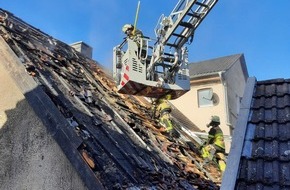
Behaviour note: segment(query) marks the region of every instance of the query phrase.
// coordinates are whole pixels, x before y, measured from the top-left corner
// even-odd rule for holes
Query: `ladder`
[[[171,24],[165,34],[158,36],[159,40],[159,43],[163,44],[163,46],[167,46],[172,47],[179,49],[193,36],[195,30],[217,2],[219,0],[179,0],[179,1],[167,19],[170,19]]]

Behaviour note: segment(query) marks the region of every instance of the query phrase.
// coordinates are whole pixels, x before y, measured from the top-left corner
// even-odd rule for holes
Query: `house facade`
[[[243,54],[238,54],[194,63],[189,65],[191,83],[191,88],[189,92],[177,99],[170,102],[199,128],[202,132],[195,132],[202,137],[207,137],[207,132],[210,130],[206,126],[212,115],[218,115],[221,120],[221,127],[225,136],[226,146],[226,151],[228,152],[230,147],[232,131],[234,130],[240,107],[240,103],[243,95],[248,76],[248,72],[246,66],[245,59]]]

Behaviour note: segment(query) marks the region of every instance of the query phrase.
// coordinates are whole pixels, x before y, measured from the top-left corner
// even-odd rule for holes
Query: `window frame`
[[[200,108],[207,107],[211,107],[215,105],[213,98],[213,89],[211,88],[204,88],[197,90],[198,107]],[[206,94],[207,93],[209,94]]]

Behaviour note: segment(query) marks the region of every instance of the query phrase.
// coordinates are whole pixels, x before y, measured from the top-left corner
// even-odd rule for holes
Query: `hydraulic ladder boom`
[[[164,36],[159,36],[162,37],[161,43],[165,45],[173,47],[179,49],[183,47],[184,45],[193,34],[196,29],[212,8],[216,4],[217,0],[180,0],[176,6],[171,13],[169,17],[166,18],[171,25],[167,31]]]
[[[159,98],[169,93],[174,100],[190,90],[190,83],[188,65],[188,52],[185,46],[187,42],[192,40],[195,30],[217,2],[219,0],[179,0],[168,18],[162,14],[155,29],[156,39],[154,44],[150,45],[153,39],[138,36],[134,37],[127,37],[124,42],[114,48],[113,55],[113,72],[114,78],[117,84],[118,92],[126,94],[138,95],[155,98]]]

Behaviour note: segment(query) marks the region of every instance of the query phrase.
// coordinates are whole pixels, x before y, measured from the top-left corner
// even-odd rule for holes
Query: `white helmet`
[[[122,29],[122,30],[125,34],[128,30],[133,30],[134,28],[135,27],[131,24],[125,24]]]

